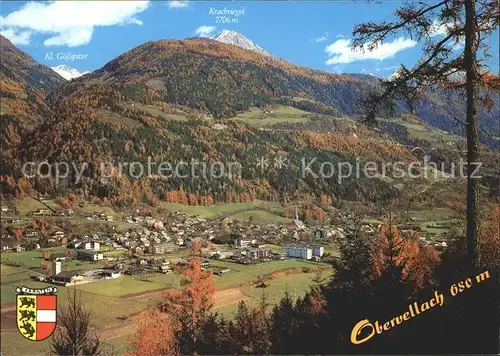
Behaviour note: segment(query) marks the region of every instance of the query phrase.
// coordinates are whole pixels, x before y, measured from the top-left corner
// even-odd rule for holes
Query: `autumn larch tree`
[[[175,337],[178,343],[179,350],[181,354],[193,354],[203,340],[202,329],[212,307],[215,288],[211,272],[201,268],[201,263],[202,259],[200,241],[196,238],[189,253],[189,265],[182,271],[182,284],[184,287],[181,291],[175,290],[168,291],[158,307],[160,311],[167,314],[174,325]]]
[[[168,315],[157,310],[150,309],[143,312],[137,320],[137,337],[134,339],[132,349],[127,355],[132,356],[179,355],[178,345],[175,336],[175,329],[171,319]]]
[[[500,22],[498,0],[443,0],[435,2],[412,1],[405,4],[395,12],[395,21],[385,21],[378,24],[371,22],[358,25],[353,32],[353,49],[371,51],[388,38],[402,32],[422,44],[422,57],[411,70],[402,65],[396,74],[388,80],[381,80],[381,91],[369,95],[364,102],[367,123],[375,124],[378,115],[388,115],[394,114],[397,100],[402,100],[408,103],[410,111],[414,111],[415,105],[427,92],[435,90],[449,90],[466,96],[466,119],[454,118],[466,127],[467,150],[467,260],[473,266],[477,266],[479,261],[478,245],[479,181],[472,176],[479,161],[478,114],[478,103],[490,109],[493,104],[490,92],[500,89],[500,82],[497,76],[490,74],[488,69],[484,64],[484,60],[489,57],[487,39],[497,28]],[[463,44],[463,50],[457,50]]]

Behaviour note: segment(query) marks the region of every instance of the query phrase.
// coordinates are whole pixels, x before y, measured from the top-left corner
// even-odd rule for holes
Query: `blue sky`
[[[98,69],[120,54],[148,41],[164,39],[181,39],[200,35],[209,36],[227,28],[241,33],[274,55],[299,65],[331,72],[368,73],[380,76],[387,76],[394,72],[401,63],[412,66],[420,55],[420,45],[403,35],[391,39],[373,54],[356,54],[349,50],[349,38],[353,28],[357,24],[368,21],[390,20],[395,9],[401,5],[401,1],[387,1],[369,4],[363,1],[299,2],[234,1],[221,2],[193,1],[149,2],[145,1],[105,2],[101,1],[53,2],[2,2],[1,33],[10,39],[20,48],[42,63],[51,66],[65,64],[82,72]],[[244,14],[237,18],[237,23],[216,23],[217,16],[210,13],[210,9],[244,9]],[[86,59],[70,61],[57,58],[57,53],[86,54]],[[498,34],[488,40],[493,45],[492,54],[499,53]],[[496,54],[489,63],[492,68],[499,68],[498,56]],[[45,58],[50,51],[54,54],[52,59]],[[227,16],[231,22],[236,16]]]

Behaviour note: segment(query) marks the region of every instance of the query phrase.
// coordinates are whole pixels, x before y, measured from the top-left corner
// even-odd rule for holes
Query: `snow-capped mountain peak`
[[[211,38],[219,42],[220,42],[237,46],[247,50],[250,50],[266,56],[272,56],[271,54],[259,46],[255,43],[239,33],[231,30],[224,30]]]
[[[69,80],[77,78],[85,74],[89,73],[91,73],[87,71],[85,72],[80,72],[76,69],[70,67],[66,65],[58,65],[50,68],[67,80]]]

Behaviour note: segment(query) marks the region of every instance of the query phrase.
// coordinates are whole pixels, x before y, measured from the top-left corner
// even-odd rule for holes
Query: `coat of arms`
[[[33,289],[25,287],[16,288],[17,294],[17,305],[16,309],[17,319],[17,326],[20,333],[27,339],[35,341],[40,341],[49,337],[55,331],[57,319],[56,317],[57,309],[57,296],[55,295],[57,288],[50,287],[43,289]]]

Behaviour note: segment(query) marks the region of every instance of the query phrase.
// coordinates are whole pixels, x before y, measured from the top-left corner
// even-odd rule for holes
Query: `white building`
[[[244,248],[248,247],[253,244],[256,243],[256,239],[253,239],[240,237],[240,238],[235,239],[234,243],[236,248]]]
[[[65,235],[66,234],[62,231],[57,231],[53,233],[52,236],[56,238],[63,238]]]
[[[320,246],[315,246],[317,247],[313,247],[313,255],[316,256],[322,257],[324,253],[324,247]]]
[[[91,250],[95,251],[99,251],[100,249],[100,243],[94,240],[85,240],[83,241],[78,241],[74,242],[74,247],[77,249]]]
[[[122,275],[120,271],[110,270],[111,269],[101,270],[101,276],[102,274],[104,278],[109,279],[113,279],[117,278],[122,277]]]
[[[103,254],[93,250],[78,250],[78,259],[82,260],[95,261],[99,260],[103,260]]]
[[[33,237],[38,235],[38,231],[34,229],[27,229],[26,231],[25,229],[24,235],[27,237]]]
[[[52,263],[52,276],[55,276],[59,274],[62,270],[61,263],[60,261],[55,261],[55,259]]]
[[[307,260],[311,259],[313,255],[312,253],[312,249],[308,247],[294,246],[285,246],[283,249],[283,254],[288,257],[294,258],[307,259]]]

